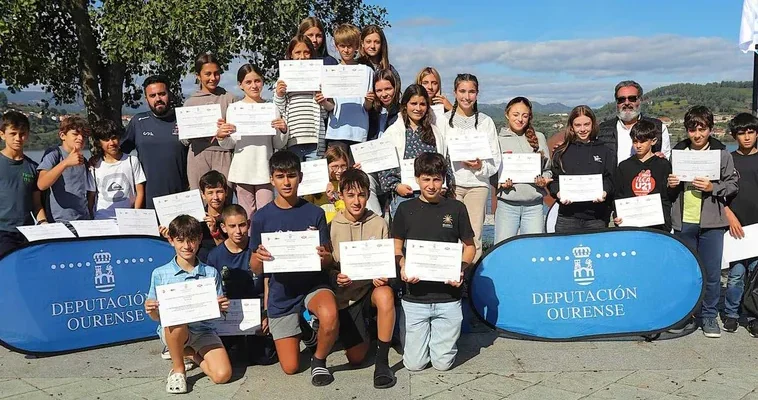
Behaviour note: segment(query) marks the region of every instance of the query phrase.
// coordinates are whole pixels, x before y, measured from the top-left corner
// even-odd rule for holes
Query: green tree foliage
[[[8,100],[6,95],[4,92],[0,92],[0,110],[7,108],[8,104]]]
[[[278,76],[277,61],[283,57],[284,48],[297,29],[299,22],[308,15],[315,15],[324,22],[329,32],[338,23],[351,22],[361,26],[368,24],[387,26],[385,8],[366,5],[360,0],[108,0],[102,1],[80,0],[2,0],[0,6],[0,77],[12,92],[33,85],[40,85],[47,91],[52,93],[59,104],[72,103],[77,96],[82,95],[90,120],[105,118],[120,122],[122,105],[137,107],[142,96],[141,89],[135,77],[163,72],[173,83],[173,90],[178,89],[181,78],[191,71],[191,64],[198,53],[211,52],[225,65],[235,57],[242,57],[258,64],[265,72],[268,83]]]

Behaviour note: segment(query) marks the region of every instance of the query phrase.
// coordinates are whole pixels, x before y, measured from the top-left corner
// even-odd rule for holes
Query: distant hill
[[[533,113],[538,114],[567,113],[571,111],[571,107],[565,105],[561,103],[555,103],[543,104],[536,102],[532,102],[533,109]],[[478,107],[479,111],[484,113],[496,120],[504,120],[504,111],[507,103],[501,103],[499,104],[479,104]]]

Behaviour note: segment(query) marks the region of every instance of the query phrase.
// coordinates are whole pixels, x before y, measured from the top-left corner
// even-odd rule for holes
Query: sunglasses
[[[638,101],[639,97],[635,95],[631,96],[625,97],[624,96],[616,98],[617,104],[624,104],[627,100],[631,103],[634,103]]]

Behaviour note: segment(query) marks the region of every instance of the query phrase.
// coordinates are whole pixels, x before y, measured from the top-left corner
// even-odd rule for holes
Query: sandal
[[[168,375],[166,387],[166,392],[172,394],[182,394],[187,392],[186,375],[184,374],[178,373],[171,370]]]

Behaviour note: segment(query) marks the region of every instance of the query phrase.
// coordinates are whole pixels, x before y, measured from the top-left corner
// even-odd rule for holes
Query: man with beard
[[[123,152],[128,153],[136,148],[141,163],[147,180],[145,188],[146,208],[153,208],[153,198],[188,190],[187,171],[187,147],[179,141],[174,108],[170,101],[168,87],[168,81],[164,76],[154,75],[147,78],[143,84],[145,95],[150,111],[139,113],[132,118],[127,128],[126,136],[121,146]]]
[[[617,154],[617,162],[621,163],[635,153],[630,135],[631,128],[640,120],[647,120],[653,122],[657,128],[656,141],[652,150],[656,156],[669,158],[671,150],[669,134],[666,126],[658,119],[640,115],[641,98],[643,93],[641,86],[637,82],[629,80],[618,83],[615,88],[615,97],[617,108],[617,116],[600,124],[600,131],[597,138]]]

